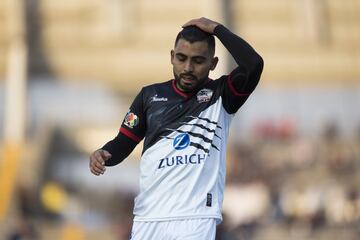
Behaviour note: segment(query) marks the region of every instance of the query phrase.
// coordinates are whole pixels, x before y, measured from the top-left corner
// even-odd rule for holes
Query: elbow
[[[264,65],[264,61],[262,57],[260,56],[258,56],[258,58],[254,65],[254,68],[251,74],[251,78],[253,79],[252,91],[254,90],[260,80],[263,71]]]
[[[258,54],[258,58],[256,62],[255,67],[256,71],[261,73],[263,70],[264,66],[264,62],[263,58],[259,55]]]
[[[256,58],[253,58],[251,66],[250,70],[249,74],[253,76],[256,75],[260,76],[263,70],[264,66],[264,62],[263,58],[259,55],[258,54]]]

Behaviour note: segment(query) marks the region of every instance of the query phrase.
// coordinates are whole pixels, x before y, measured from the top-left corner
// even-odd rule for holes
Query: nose
[[[184,71],[187,72],[193,72],[193,65],[191,61],[187,61],[185,64],[185,66]]]

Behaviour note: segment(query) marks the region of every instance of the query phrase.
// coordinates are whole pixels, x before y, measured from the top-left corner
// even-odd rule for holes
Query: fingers
[[[106,170],[106,168],[100,163],[96,161],[91,161],[90,166],[90,170],[93,174],[97,175],[97,176],[101,174],[102,176]]]
[[[111,154],[108,152],[104,150],[98,150],[94,152],[90,157],[89,167],[91,172],[95,175],[99,176],[100,174],[104,174],[104,173],[106,170],[105,166],[105,161],[111,158]]]
[[[182,26],[183,28],[189,26],[196,26],[200,28],[201,23],[205,20],[201,20],[204,18],[195,18],[197,19],[193,19],[189,21],[183,25]]]
[[[219,25],[220,24],[216,22],[206,18],[202,17],[203,18],[199,18],[193,19],[189,21],[183,25],[181,26],[184,28],[188,26],[195,26],[206,32],[211,33],[213,33],[214,30],[217,25]]]
[[[189,21],[182,25],[183,29],[184,28],[188,26],[190,26],[197,25],[195,23],[197,19],[193,19]]]

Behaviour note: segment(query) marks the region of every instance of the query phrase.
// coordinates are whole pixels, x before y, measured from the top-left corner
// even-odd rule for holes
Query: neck
[[[183,93],[190,95],[196,92],[204,86],[210,79],[207,76],[207,78],[203,80],[201,84],[195,88],[191,90],[185,91],[187,90],[182,89],[179,85],[178,81],[174,80],[175,84],[175,87],[180,91]]]

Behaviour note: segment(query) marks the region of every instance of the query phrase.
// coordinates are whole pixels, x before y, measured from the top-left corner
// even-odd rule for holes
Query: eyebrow
[[[194,59],[195,58],[199,59],[206,60],[206,57],[202,56],[193,56],[192,58]],[[184,57],[188,57],[188,56],[182,53],[176,53],[176,56]]]
[[[184,57],[188,57],[184,54],[182,53],[176,53],[176,56]]]

